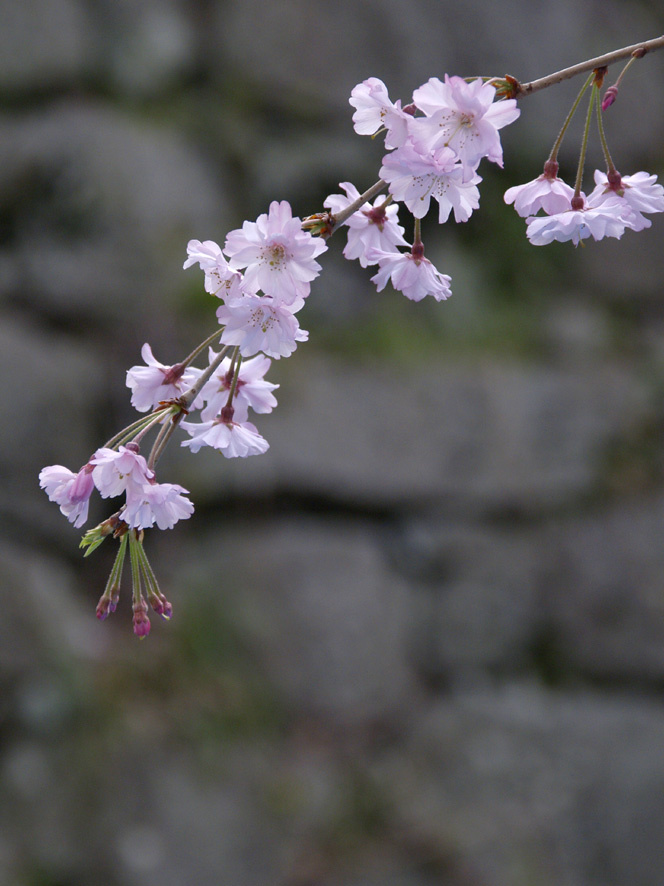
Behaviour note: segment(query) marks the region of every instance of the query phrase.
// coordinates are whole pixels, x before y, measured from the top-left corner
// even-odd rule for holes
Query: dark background
[[[146,548],[176,615],[142,642],[133,637],[128,585],[115,615],[99,624],[93,614],[114,555],[111,541],[83,561],[75,531],[37,487],[39,468],[57,462],[74,469],[133,416],[123,375],[147,340],[163,363],[179,361],[214,327],[214,306],[198,270],[181,271],[188,239],[217,239],[285,198],[301,216],[317,211],[342,180],[366,188],[376,180],[382,145],[353,135],[348,97],[356,82],[377,75],[404,101],[431,76],[512,74],[524,81],[661,32],[664,16],[650,3],[409,0],[227,0],[2,0],[0,8],[0,323],[5,384],[0,495],[0,882],[21,886],[503,886],[655,886],[664,867],[664,481],[662,393],[664,374],[663,219],[620,240],[529,247],[523,221],[501,201],[505,188],[536,177],[578,88],[578,79],[523,100],[521,119],[504,132],[505,169],[482,167],[481,208],[466,225],[424,223],[426,254],[454,281],[451,301],[414,304],[388,289],[377,295],[367,272],[342,259],[343,234],[333,238],[301,320],[312,339],[272,367],[280,408],[256,422],[272,446],[265,457],[234,461],[171,447],[158,477],[190,488],[197,513],[171,531],[146,533]],[[663,55],[652,54],[633,67],[605,121],[614,159],[621,172],[664,172]],[[561,170],[573,182],[582,120],[566,139]],[[602,157],[594,139],[586,179]],[[109,509],[97,500],[91,517],[103,520]]]

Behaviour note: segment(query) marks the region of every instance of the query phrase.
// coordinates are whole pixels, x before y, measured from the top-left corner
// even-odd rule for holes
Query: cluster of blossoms
[[[180,444],[194,453],[207,446],[229,458],[263,454],[269,445],[250,420],[250,413],[267,414],[278,405],[273,393],[278,386],[264,379],[272,360],[287,357],[309,336],[296,319],[321,268],[316,259],[327,249],[326,239],[342,224],[348,228],[344,256],[378,269],[372,279],[380,292],[388,283],[412,300],[449,298],[451,281],[425,257],[419,222],[429,212],[432,199],[438,204],[438,222],[466,222],[479,205],[479,163],[484,159],[503,167],[499,130],[520,116],[514,97],[509,97],[512,80],[465,79],[445,75],[444,82],[434,77],[414,91],[410,105],[390,101],[384,82],[372,77],[355,87],[351,95],[355,132],[373,137],[384,132],[386,152],[380,170],[381,180],[362,195],[350,181],[339,184],[344,193],[327,196],[324,211],[300,220],[286,201],[271,203],[268,212],[228,233],[223,248],[214,241],[189,241],[184,269],[197,264],[203,272],[205,290],[217,300],[215,331],[182,362],[170,365],[160,363],[147,342],[141,351],[144,364],[127,370],[132,406],[143,415],[98,449],[77,473],[57,464],[40,471],[40,485],[76,528],[87,522],[90,497],[95,488],[103,498],[125,497],[117,511],[82,537],[87,556],[110,535],[119,540],[119,550],[96,612],[101,620],[116,609],[126,551],[130,553],[135,634],[145,636],[149,631],[148,607],[168,619],[173,608],[162,594],[142,545],[146,528],[170,529],[195,510],[183,486],[156,481],[155,466],[178,426],[188,435]],[[578,181],[574,189],[558,177],[557,152],[570,114],[539,179],[508,190],[505,197],[527,221],[527,236],[533,244],[621,235],[628,228],[639,231],[651,224],[644,214],[664,211],[664,188],[645,172],[621,177],[611,162],[600,125],[608,172],[595,172],[595,189],[585,198]],[[408,243],[398,217],[401,202],[414,217],[413,243]],[[143,438],[153,430],[157,434],[147,459],[139,453]],[[207,366],[198,369],[193,362],[207,352]],[[615,101],[615,86],[603,108]]]
[[[371,278],[380,292],[389,280],[394,288],[416,302],[429,294],[439,301],[451,296],[450,277],[441,273],[425,256],[418,223],[429,211],[432,198],[437,202],[439,223],[445,223],[453,211],[456,222],[465,222],[479,205],[479,163],[484,157],[502,167],[502,148],[498,130],[517,119],[520,112],[514,99],[496,101],[497,91],[493,84],[478,78],[469,82],[459,77],[446,75],[444,82],[434,77],[414,91],[411,104],[403,108],[400,101],[391,102],[384,82],[371,77],[353,89],[349,103],[356,109],[352,119],[357,134],[373,136],[384,131],[386,153],[379,174],[390,193],[387,199],[361,205],[345,222],[349,228],[348,242],[343,254],[349,259],[358,258],[363,267],[378,264],[378,272]],[[324,203],[336,219],[362,198],[351,183],[341,183],[346,195],[330,195]],[[403,202],[416,220],[413,245],[407,243],[397,219],[399,201]]]
[[[596,169],[594,174],[595,188],[587,197],[582,191],[577,192],[557,176],[557,162],[548,161],[541,176],[533,181],[508,189],[504,197],[506,204],[514,203],[516,211],[527,220],[527,236],[532,245],[546,245],[554,241],[572,241],[576,246],[581,240],[591,237],[597,241],[605,237],[620,238],[627,228],[638,232],[651,226],[651,222],[643,213],[664,212],[664,187],[656,183],[658,177],[642,171],[630,176],[622,176],[614,170],[608,174]],[[541,211],[545,214],[537,215]]]
[[[299,325],[296,317],[310,291],[310,285],[321,269],[316,259],[327,247],[324,239],[312,236],[292,214],[288,202],[272,202],[269,212],[229,233],[223,251],[215,242],[190,240],[185,268],[197,263],[205,273],[205,289],[222,302],[216,311],[220,326],[185,361],[169,366],[158,361],[147,343],[142,348],[143,365],[129,368],[126,379],[134,409],[147,415],[128,426],[94,454],[76,474],[61,465],[46,466],[40,473],[40,485],[76,528],[86,523],[90,497],[95,487],[102,497],[126,496],[118,512],[85,534],[82,544],[90,553],[110,534],[120,540],[120,549],[96,614],[102,619],[115,610],[123,562],[128,545],[132,564],[134,631],[144,637],[150,630],[144,591],[154,610],[168,619],[173,609],[162,595],[143,549],[143,531],[148,528],[170,529],[195,510],[183,486],[156,482],[154,465],[178,425],[189,436],[180,444],[196,454],[203,446],[214,448],[228,458],[264,454],[269,445],[249,419],[250,412],[269,413],[277,404],[273,391],[279,386],[264,380],[272,359],[288,356],[308,335]],[[152,428],[160,428],[147,461],[140,453],[140,441]],[[207,349],[208,367],[194,368],[193,361]],[[220,351],[209,345],[219,339]],[[199,420],[191,420],[197,411]]]
[[[567,118],[544,166],[543,172],[537,179],[507,190],[504,196],[505,203],[513,204],[518,214],[527,220],[527,236],[532,245],[546,245],[554,241],[572,241],[576,246],[582,240],[591,237],[597,241],[605,237],[620,238],[627,228],[639,232],[652,224],[645,214],[664,211],[664,187],[656,183],[657,177],[642,171],[630,176],[622,176],[616,168],[609,151],[602,120],[603,113],[616,101],[617,85],[607,88],[604,100],[600,102],[599,93],[606,69],[601,68],[595,70],[582,89]],[[574,189],[558,176],[557,154],[566,131],[584,92],[591,86],[591,96],[575,185]],[[581,189],[589,126],[593,110],[596,110],[599,136],[608,171],[594,170],[595,187],[587,197]]]

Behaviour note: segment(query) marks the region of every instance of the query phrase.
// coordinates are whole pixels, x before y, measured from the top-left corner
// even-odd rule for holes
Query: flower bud
[[[105,620],[109,614],[115,612],[119,598],[119,594],[116,588],[110,593],[105,593],[99,600],[96,610],[96,617],[100,620]]]
[[[137,601],[133,603],[133,629],[135,634],[141,638],[147,636],[150,631],[150,622],[147,616],[147,605],[144,599],[142,597]]]
[[[152,592],[148,591],[148,600],[153,610],[159,615],[168,621],[172,617],[173,609],[171,604],[160,591]]]
[[[616,101],[618,92],[618,87],[615,85],[611,85],[613,86],[608,87],[605,93],[601,103],[601,110],[605,111]]]

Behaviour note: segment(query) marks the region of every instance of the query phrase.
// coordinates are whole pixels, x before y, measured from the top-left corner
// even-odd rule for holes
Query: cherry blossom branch
[[[606,67],[614,63],[630,57],[640,58],[649,52],[664,48],[664,36],[640,43],[634,44],[577,64],[528,83],[522,84],[510,77],[509,80],[513,86],[511,97],[521,98],[580,74],[585,73],[600,67]]]
[[[272,392],[277,386],[263,379],[272,359],[289,356],[308,336],[296,319],[321,268],[315,259],[327,250],[328,236],[351,218],[344,255],[378,269],[371,279],[379,293],[388,284],[416,303],[428,295],[439,302],[451,296],[451,277],[441,273],[424,254],[420,222],[435,201],[440,225],[453,213],[455,222],[466,222],[479,203],[477,166],[484,159],[502,166],[503,151],[498,131],[520,117],[516,99],[592,70],[565,120],[542,174],[532,182],[510,188],[503,197],[528,221],[526,234],[532,245],[620,236],[627,230],[639,231],[651,225],[645,214],[664,212],[664,187],[644,171],[622,178],[611,160],[600,115],[615,99],[618,85],[632,62],[664,46],[664,36],[596,57],[523,85],[511,76],[491,78],[434,77],[413,92],[413,104],[393,103],[383,82],[372,76],[351,91],[354,131],[363,136],[385,135],[385,154],[379,180],[361,195],[350,181],[340,185],[346,193],[328,195],[321,211],[303,220],[293,214],[288,201],[272,201],[268,213],[228,233],[223,250],[215,241],[189,240],[184,268],[198,264],[205,275],[205,290],[223,301],[216,314],[219,325],[184,361],[167,367],[156,360],[147,342],[140,351],[146,365],[132,367],[126,374],[132,404],[139,412],[152,411],[131,424],[94,453],[76,474],[59,464],[41,470],[39,484],[76,528],[87,522],[89,499],[95,487],[104,499],[126,493],[126,503],[109,518],[85,533],[81,545],[88,555],[112,534],[121,545],[96,613],[101,620],[115,610],[127,548],[131,566],[134,634],[143,638],[150,630],[148,606],[168,620],[173,608],[160,591],[142,544],[145,528],[169,529],[195,511],[182,486],[156,481],[155,467],[178,426],[190,436],[181,443],[193,453],[208,445],[229,458],[263,454],[270,446],[248,419],[249,410],[268,413],[278,404]],[[574,190],[558,176],[557,150],[582,97],[592,87]],[[607,161],[607,173],[595,170],[596,188],[586,197],[580,189],[592,113],[597,110],[601,144]],[[600,89],[608,65],[627,59],[622,72],[599,104]],[[397,216],[402,202],[414,217],[413,245],[407,243]],[[209,365],[203,371],[190,365],[219,336],[221,352],[211,351]],[[148,460],[139,453],[139,441],[159,425]],[[189,412],[200,411],[200,422],[189,421]],[[226,365],[212,384],[207,384],[225,360]]]
[[[221,364],[230,346],[224,346],[216,357],[202,373],[196,381],[176,403],[180,406],[180,411],[173,415],[169,423],[162,428],[154,444],[148,460],[148,465],[152,469],[156,464],[180,422],[184,417],[198,395],[201,389]],[[207,343],[218,336],[218,331],[195,350],[199,351]]]
[[[343,210],[335,215],[335,227],[340,225],[355,212],[363,206],[367,202],[371,200],[387,187],[387,183],[381,179],[372,186],[357,199]]]
[[[188,390],[182,397],[180,401],[184,409],[188,409],[194,401],[203,386],[209,379],[223,361],[224,357],[230,346],[226,345],[222,349],[217,356],[201,374],[194,384]],[[219,336],[218,330],[211,338],[213,339]]]
[[[641,58],[649,52],[664,48],[664,35],[654,39],[625,47],[585,61],[524,84],[511,76],[506,78],[512,87],[511,98],[521,98],[564,81],[580,74],[588,72],[600,67],[605,67],[630,57]],[[387,187],[387,183],[380,179],[356,200],[343,210],[332,217],[328,230],[328,237],[348,218]],[[305,221],[302,228],[306,229],[313,226]]]

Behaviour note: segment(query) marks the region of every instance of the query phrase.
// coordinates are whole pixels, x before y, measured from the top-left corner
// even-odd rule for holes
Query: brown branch
[[[647,53],[664,47],[664,36],[647,41],[632,45],[577,64],[536,80],[523,84],[516,81],[513,87],[513,91],[510,97],[520,98],[583,73],[589,72],[597,68],[605,67],[633,56],[639,58]]]

